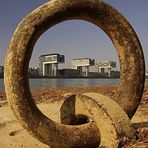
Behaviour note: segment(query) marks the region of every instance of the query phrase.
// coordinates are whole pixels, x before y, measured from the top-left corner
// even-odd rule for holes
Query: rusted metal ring
[[[127,115],[120,106],[120,105],[113,100],[107,96],[97,93],[81,93],[83,94],[79,94],[68,97],[67,98],[62,105],[60,111],[60,115],[61,123],[68,124],[68,125],[76,121],[77,123],[77,116],[81,116],[82,114],[87,115],[90,119],[94,121],[99,129],[101,137],[100,139],[100,143],[99,147],[112,148],[116,148],[120,147],[123,142],[124,141],[128,140],[135,139],[135,135],[134,130],[132,127],[132,124],[130,120]]]
[[[144,59],[142,49],[136,34],[131,26],[123,16],[119,12],[109,5],[100,0],[51,0],[38,8],[25,17],[22,21],[18,26],[12,38],[8,49],[6,58],[5,63],[5,77],[4,79],[5,83],[5,87],[7,98],[12,109],[17,117],[20,121],[22,125],[36,137],[41,141],[47,144],[53,142],[52,135],[56,133],[58,137],[60,131],[66,128],[52,121],[46,117],[39,111],[34,102],[32,98],[29,86],[28,77],[27,75],[28,71],[28,67],[32,52],[35,44],[38,38],[48,29],[56,24],[66,20],[75,19],[79,19],[88,21],[100,27],[109,36],[116,48],[120,61],[121,76],[121,80],[119,90],[119,96],[117,101],[125,111],[131,119],[138,106],[141,99],[142,94],[144,85]],[[51,134],[47,136],[49,140],[45,139],[45,134]],[[67,134],[66,132],[63,134]]]

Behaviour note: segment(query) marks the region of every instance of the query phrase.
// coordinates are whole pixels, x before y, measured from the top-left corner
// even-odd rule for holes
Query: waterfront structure
[[[29,77],[38,77],[39,75],[39,68],[29,68],[28,73],[29,73]]]
[[[57,71],[59,71],[59,76],[64,77],[76,77],[80,76],[80,73],[78,69],[62,69]]]
[[[116,62],[109,60],[111,61],[98,61],[95,66],[95,72],[103,76],[106,76],[111,77],[112,69],[112,68],[116,68]]]
[[[2,66],[0,66],[0,73],[1,75],[4,71],[4,67]]]
[[[148,72],[147,70],[145,74],[146,78],[148,78]]]
[[[77,59],[73,59],[72,62],[72,68],[74,69],[78,69],[80,73],[80,76],[83,76],[83,67],[84,69],[84,76],[89,76],[89,68],[90,66],[94,66],[95,62],[95,60],[94,59],[86,58],[79,58]]]
[[[58,76],[58,64],[63,63],[65,62],[65,58],[64,55],[56,54],[58,53],[55,53],[51,54],[41,55],[39,58],[39,75],[42,76]]]
[[[0,66],[0,77],[3,77],[4,71],[4,66]]]

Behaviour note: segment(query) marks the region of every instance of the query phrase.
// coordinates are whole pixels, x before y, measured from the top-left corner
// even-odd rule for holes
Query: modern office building
[[[28,71],[29,77],[38,77],[39,75],[39,68],[29,68]]]
[[[147,70],[145,74],[146,78],[148,78],[148,72]]]
[[[58,64],[63,63],[65,62],[65,58],[64,55],[56,54],[58,53],[55,53],[51,54],[41,55],[39,58],[39,75],[42,76],[58,76]]]
[[[4,67],[2,66],[0,66],[0,73],[3,73],[4,69]]]
[[[94,66],[95,62],[95,60],[94,59],[86,58],[80,58],[76,59],[73,59],[72,62],[72,68],[74,69],[78,69],[80,73],[80,76],[89,76],[89,68],[90,66]]]
[[[57,71],[59,71],[59,76],[64,77],[76,77],[80,76],[80,73],[78,69],[62,69]]]
[[[39,58],[39,68],[37,69],[29,69],[29,72],[30,76],[49,76],[58,77],[56,76],[63,77],[84,77],[82,76],[89,77],[120,77],[120,72],[118,71],[116,71],[112,68],[116,68],[116,62],[109,60],[111,61],[97,61],[96,65],[94,59],[87,58],[83,58],[73,59],[72,61],[71,68],[62,69],[58,69],[58,64],[65,63],[65,57],[66,56],[55,53],[54,53],[52,54],[41,55]],[[90,66],[94,66],[95,64],[95,72],[93,71],[89,72],[89,70]],[[1,68],[0,66],[0,71],[2,71]]]
[[[4,73],[4,67],[2,66],[0,66],[0,77],[3,77]]]
[[[112,61],[98,61],[96,64],[95,68],[95,72],[103,76],[103,75],[106,76],[111,77],[112,69],[115,68],[116,68],[116,62]]]

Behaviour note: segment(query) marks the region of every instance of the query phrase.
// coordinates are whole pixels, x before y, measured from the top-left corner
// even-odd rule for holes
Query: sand
[[[28,132],[22,127],[14,116],[8,105],[6,100],[5,93],[0,92],[0,148],[18,148],[22,147],[27,148],[48,148],[50,147],[40,142],[27,133]],[[35,100],[39,109],[47,116],[51,118],[53,120],[57,122],[60,122],[60,113],[59,111],[62,104],[66,95],[69,94],[74,94],[80,92],[100,92],[109,96],[113,98],[116,94],[116,90],[117,86],[110,86],[106,87],[94,87],[72,88],[50,88],[37,90],[33,90],[32,93],[33,97]],[[127,143],[126,142],[124,147],[138,147],[144,148],[148,147],[148,95],[148,84],[146,85],[145,86],[144,95],[143,95],[141,103],[136,113],[132,119],[133,124],[135,128],[139,139],[138,138],[136,142]]]

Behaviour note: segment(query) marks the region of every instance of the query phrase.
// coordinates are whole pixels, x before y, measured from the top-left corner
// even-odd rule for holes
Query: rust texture
[[[76,94],[78,95],[68,97],[63,104],[60,111],[61,115],[61,123],[68,124],[69,124],[73,123],[73,119],[75,121],[83,115],[87,115],[90,119],[94,121],[99,129],[101,137],[100,146],[100,147],[117,148],[123,140],[129,139],[133,139],[135,138],[135,134],[133,128],[132,129],[132,124],[128,116],[127,115],[119,105],[115,101],[108,97],[104,95],[97,93],[85,93],[83,94]]]
[[[32,98],[29,86],[28,75],[28,67],[34,46],[37,40],[46,30],[55,25],[66,20],[75,19],[85,20],[91,22],[99,27],[109,36],[113,43],[117,51],[119,57],[121,70],[121,78],[119,90],[119,95],[117,101],[130,118],[133,116],[138,106],[141,99],[142,94],[144,85],[144,58],[141,46],[136,34],[131,26],[128,22],[119,12],[109,5],[100,0],[51,0],[36,9],[25,17],[18,26],[12,37],[7,53],[5,61],[5,69],[4,76],[5,88],[8,101],[14,113],[24,127],[35,137],[44,143],[51,145],[54,143],[57,147],[69,147],[81,145],[89,145],[90,143],[95,145],[99,143],[99,138],[95,138],[99,135],[97,128],[91,128],[90,123],[75,127],[64,125],[58,124],[44,116],[36,106]],[[97,125],[93,125],[94,127]],[[70,134],[75,133],[77,134]]]

